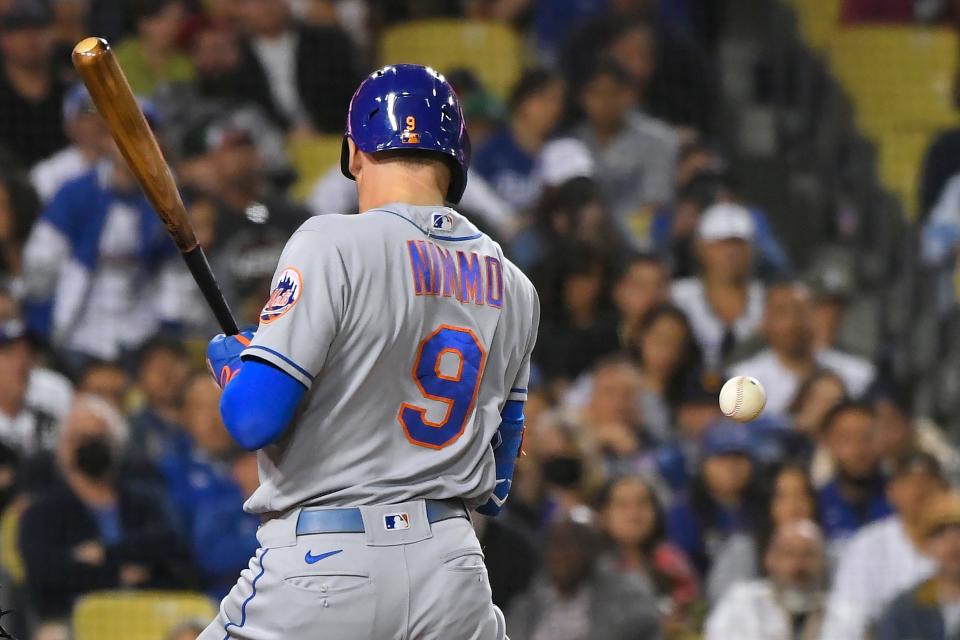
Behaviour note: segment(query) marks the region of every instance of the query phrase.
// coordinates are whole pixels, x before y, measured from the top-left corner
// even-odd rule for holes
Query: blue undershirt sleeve
[[[280,437],[293,418],[296,409],[307,389],[304,385],[286,373],[268,363],[249,357],[244,360],[238,374],[225,386],[220,403],[221,415],[230,434],[244,449],[252,451],[272,443]]]
[[[505,504],[511,487],[515,464],[521,450],[525,420],[523,410],[525,402],[518,400],[509,400],[505,404],[501,414],[501,423],[491,443],[493,448],[497,481],[493,493],[486,503],[477,508],[477,512],[489,516],[497,516]]]

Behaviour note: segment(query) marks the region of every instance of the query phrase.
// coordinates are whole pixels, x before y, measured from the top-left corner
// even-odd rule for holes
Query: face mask
[[[113,458],[113,451],[107,439],[103,437],[96,437],[86,441],[75,450],[75,465],[85,475],[95,480],[103,479],[111,469]]]
[[[544,479],[547,483],[562,487],[574,487],[580,483],[583,474],[582,463],[580,458],[569,456],[556,456],[545,460],[540,464]]]

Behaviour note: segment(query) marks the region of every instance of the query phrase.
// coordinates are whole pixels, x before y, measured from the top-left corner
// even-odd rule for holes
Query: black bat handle
[[[239,328],[218,284],[211,268],[201,247],[198,245],[192,249],[181,254],[200,290],[226,336],[239,334]]]

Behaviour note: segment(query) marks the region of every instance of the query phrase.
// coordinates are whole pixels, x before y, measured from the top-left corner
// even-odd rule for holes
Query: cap
[[[922,532],[925,537],[934,536],[947,526],[960,526],[960,494],[954,491],[949,491],[937,495],[930,498],[924,510],[922,521]]]
[[[69,90],[64,99],[63,108],[63,114],[64,120],[68,121],[73,119],[82,114],[96,113],[96,109],[89,93],[85,86],[81,83],[75,85]]]
[[[697,229],[697,234],[700,239],[709,242],[730,239],[739,239],[752,242],[755,235],[755,227],[751,213],[743,206],[731,203],[720,203],[708,207],[701,216]]]
[[[54,20],[48,4],[42,0],[14,0],[9,7],[0,17],[0,29],[9,31],[49,26]]]
[[[753,449],[753,443],[748,428],[742,424],[726,419],[722,419],[711,424],[707,429],[703,437],[702,444],[704,456],[712,456],[732,454],[743,454],[752,457]]]
[[[587,147],[581,141],[571,138],[561,138],[547,143],[541,151],[539,161],[539,172],[542,183],[547,186],[557,186],[575,178],[583,177],[592,178],[595,174],[595,162]]]
[[[924,473],[939,478],[943,478],[942,468],[938,460],[932,455],[924,451],[915,450],[906,453],[897,458],[894,463],[892,474],[892,478],[918,473]]]
[[[0,322],[0,346],[6,345],[12,342],[26,338],[27,334],[25,325],[20,319],[10,319]]]
[[[190,158],[204,155],[209,152],[226,147],[231,147],[237,145],[255,145],[254,134],[249,129],[229,120],[220,120],[214,119],[205,121],[190,128],[183,138],[181,153],[184,158]]]

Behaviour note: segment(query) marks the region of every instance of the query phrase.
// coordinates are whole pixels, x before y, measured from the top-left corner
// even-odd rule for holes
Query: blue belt
[[[348,508],[302,509],[298,517],[296,535],[304,535],[338,533],[364,533],[365,529],[360,509],[354,507]],[[427,519],[430,524],[454,518],[469,518],[466,509],[459,500],[425,500]]]

